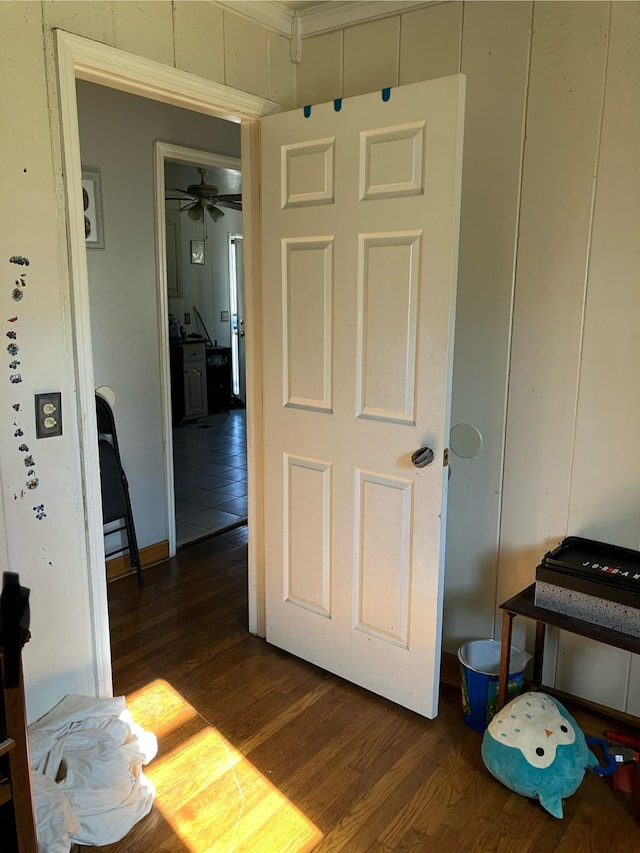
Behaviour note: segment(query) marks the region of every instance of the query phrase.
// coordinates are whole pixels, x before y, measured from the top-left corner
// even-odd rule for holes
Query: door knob
[[[426,446],[420,448],[412,453],[411,459],[414,466],[418,468],[423,468],[429,465],[433,462],[435,457],[432,449]]]

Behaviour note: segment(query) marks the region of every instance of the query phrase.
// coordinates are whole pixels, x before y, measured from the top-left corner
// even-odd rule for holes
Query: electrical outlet
[[[191,323],[190,314],[189,312],[185,312],[184,317],[184,321],[185,325],[190,325]]]
[[[61,392],[35,394],[36,439],[62,435]]]

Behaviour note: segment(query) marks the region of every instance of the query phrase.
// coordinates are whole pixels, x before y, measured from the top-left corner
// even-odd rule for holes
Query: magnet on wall
[[[13,409],[17,412],[21,410],[21,404],[19,403],[14,403],[12,406]]]
[[[41,504],[33,507],[34,513],[35,511],[36,519],[41,520],[46,517],[45,509],[44,504]]]
[[[18,428],[14,433],[14,437],[22,437],[24,434],[22,429],[20,428]]]
[[[29,447],[24,443],[20,445],[18,449],[22,452],[29,452]]]
[[[26,488],[29,490],[35,490],[39,485],[39,479],[35,477],[32,477],[26,481]]]
[[[9,369],[14,370],[18,369],[17,368],[21,363],[20,361],[16,359],[9,363]]]
[[[22,382],[22,378],[20,374],[12,374],[10,377],[10,382],[13,384],[18,384]]]
[[[31,455],[30,455],[26,457],[24,461],[24,465],[29,468],[33,467],[35,465],[35,461]]]
[[[23,290],[18,287],[15,287],[12,293],[12,299],[17,302],[22,300],[24,296]]]
[[[29,258],[19,255],[15,255],[10,257],[9,262],[15,264],[25,266],[29,266],[30,262]]]
[[[11,330],[6,333],[6,337],[10,339],[11,340],[16,340],[17,336],[17,334],[15,331]]]
[[[19,347],[18,345],[14,343],[10,343],[7,347],[7,351],[9,355],[13,356],[17,355],[19,351]]]

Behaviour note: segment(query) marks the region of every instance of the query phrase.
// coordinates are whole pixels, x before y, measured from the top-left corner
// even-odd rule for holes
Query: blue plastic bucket
[[[484,732],[497,710],[501,646],[499,641],[490,639],[469,642],[459,648],[458,653],[461,671],[463,717],[466,724],[477,732]],[[512,645],[510,656],[510,668],[507,692],[507,702],[521,692],[524,668],[531,658],[530,654]]]

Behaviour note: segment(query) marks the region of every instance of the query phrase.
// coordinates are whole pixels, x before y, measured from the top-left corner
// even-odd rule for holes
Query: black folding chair
[[[136,569],[139,584],[143,584],[143,578],[127,480],[121,461],[113,412],[107,401],[96,393],[96,409],[103,516],[103,525],[107,526],[119,521],[121,525],[104,532],[105,541],[114,534],[125,530],[127,544],[104,553],[106,558],[128,552],[131,567]]]

